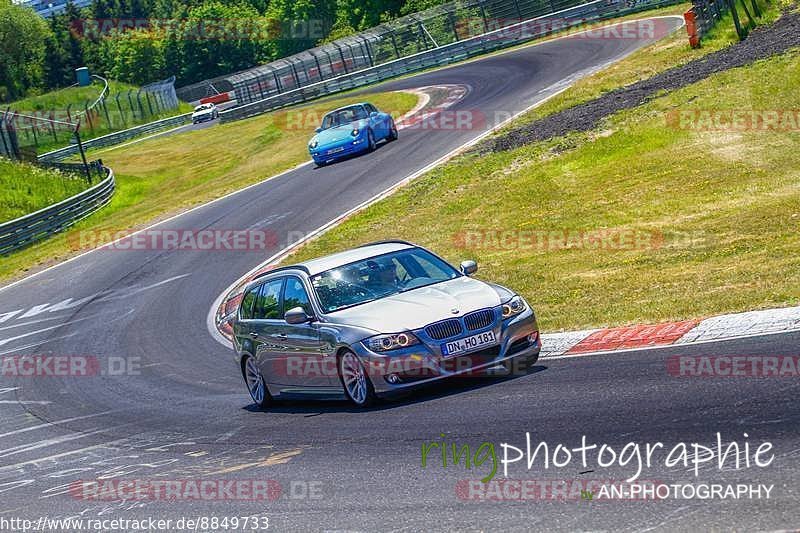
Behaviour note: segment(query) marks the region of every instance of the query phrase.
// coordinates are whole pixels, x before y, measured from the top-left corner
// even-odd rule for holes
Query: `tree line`
[[[440,4],[445,0],[93,0],[90,6],[80,9],[70,2],[60,14],[44,19],[28,7],[14,4],[9,0],[0,0],[0,102],[8,102],[75,84],[74,68],[87,65],[92,72],[135,85],[141,85],[175,75],[179,86],[253,67],[374,26],[392,19]]]

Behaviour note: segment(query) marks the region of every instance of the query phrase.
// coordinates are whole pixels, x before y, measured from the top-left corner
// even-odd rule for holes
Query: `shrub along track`
[[[571,132],[589,131],[596,128],[601,120],[617,112],[642,105],[654,96],[678,89],[697,82],[719,72],[747,65],[759,60],[783,53],[792,48],[800,46],[800,11],[795,10],[796,5],[788,9],[775,23],[755,29],[747,39],[734,45],[636,83],[609,92],[600,97],[514,129],[480,143],[474,150],[482,154],[515,149],[524,145],[561,136]]]

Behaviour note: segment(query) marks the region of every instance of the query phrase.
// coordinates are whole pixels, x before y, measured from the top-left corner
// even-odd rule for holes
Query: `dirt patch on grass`
[[[785,11],[781,17],[772,24],[758,28],[749,34],[748,38],[727,48],[636,83],[611,91],[596,99],[573,107],[514,129],[506,133],[480,143],[474,150],[480,153],[495,152],[514,149],[533,142],[542,141],[574,132],[588,131],[596,128],[602,119],[620,111],[642,105],[655,96],[690,85],[722,71],[747,65],[759,60],[783,53],[792,48],[800,46],[800,13],[793,7]]]

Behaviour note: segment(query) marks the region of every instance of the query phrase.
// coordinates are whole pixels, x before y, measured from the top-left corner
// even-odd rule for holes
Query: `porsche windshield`
[[[346,125],[359,120],[365,119],[369,116],[363,106],[358,105],[356,106],[352,106],[334,111],[326,115],[323,119],[321,127],[323,130],[343,125]]]
[[[456,278],[461,274],[447,263],[430,253],[420,248],[411,248],[374,257],[325,271],[312,277],[311,281],[324,312],[328,313],[340,309],[357,305],[421,287]]]

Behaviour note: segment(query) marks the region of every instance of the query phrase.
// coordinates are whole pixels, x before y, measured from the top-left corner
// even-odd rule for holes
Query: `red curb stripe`
[[[684,321],[651,325],[639,325],[605,329],[593,333],[569,349],[565,354],[585,353],[599,351],[603,351],[672,344],[700,323],[700,319],[693,319]]]

